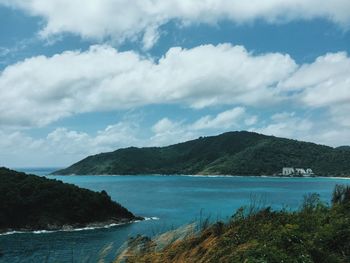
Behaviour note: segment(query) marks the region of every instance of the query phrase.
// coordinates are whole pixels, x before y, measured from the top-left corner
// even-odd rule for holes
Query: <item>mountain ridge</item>
[[[74,174],[81,175],[118,174],[122,175],[151,174],[200,174],[207,175],[211,174],[242,175],[272,175],[281,171],[282,167],[290,166],[297,167],[312,168],[316,174],[327,176],[350,176],[350,152],[346,146],[335,148],[329,146],[266,135],[245,131],[233,131],[214,136],[203,137],[185,142],[162,147],[129,147],[110,152],[89,156],[65,169],[59,170],[52,174],[63,175]]]

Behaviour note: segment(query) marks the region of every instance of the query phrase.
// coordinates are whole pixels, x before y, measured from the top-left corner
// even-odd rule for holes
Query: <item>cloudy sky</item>
[[[0,165],[12,167],[66,166],[88,155],[129,146],[160,146],[233,130],[248,130],[266,134],[304,140],[332,146],[350,145],[350,0],[254,0],[250,1],[230,0],[52,0],[0,0]]]

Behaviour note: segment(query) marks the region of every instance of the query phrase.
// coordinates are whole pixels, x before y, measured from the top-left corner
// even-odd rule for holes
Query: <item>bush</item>
[[[328,206],[322,202],[318,194],[312,194],[305,196],[299,211],[292,212],[284,211],[274,211],[270,208],[265,208],[250,214],[251,208],[239,208],[230,221],[225,224],[218,222],[198,234],[182,241],[178,241],[156,254],[147,253],[139,255],[129,262],[145,262],[146,257],[150,262],[197,262],[205,263],[209,262],[232,263],[248,262],[291,263],[345,263],[350,262],[350,222],[349,195],[350,191],[348,186],[335,186],[333,197],[333,206]],[[168,255],[172,255],[172,261],[167,261]]]

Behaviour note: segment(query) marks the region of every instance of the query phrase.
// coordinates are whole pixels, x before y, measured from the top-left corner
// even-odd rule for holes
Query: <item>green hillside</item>
[[[44,229],[55,230],[64,227],[82,227],[91,224],[128,222],[137,218],[133,214],[119,204],[111,200],[105,191],[98,193],[56,180],[47,179],[43,177],[21,173],[4,168],[0,168],[0,232],[12,230],[33,230]]]
[[[272,175],[280,172],[283,167],[289,166],[294,167],[311,168],[317,175],[334,176],[350,176],[350,152],[347,147],[334,148],[321,145],[242,131],[243,132],[229,132],[217,136],[205,137],[190,141],[165,147],[136,148],[132,147],[111,152],[90,156],[65,169],[57,171],[53,174],[67,175],[72,174],[82,175],[115,174],[216,174],[239,175]]]

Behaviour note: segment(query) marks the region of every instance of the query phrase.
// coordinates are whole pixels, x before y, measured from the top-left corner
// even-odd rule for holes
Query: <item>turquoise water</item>
[[[110,247],[104,262],[110,262],[115,256],[119,247],[131,236],[138,234],[154,235],[197,220],[201,217],[211,216],[214,221],[218,218],[224,220],[230,217],[236,209],[257,199],[262,200],[264,205],[269,205],[275,208],[297,209],[305,194],[315,192],[319,193],[324,201],[328,201],[334,186],[339,183],[346,184],[350,181],[345,179],[317,178],[272,178],[250,177],[201,177],[179,176],[54,176],[54,178],[83,187],[98,191],[105,190],[116,200],[136,214],[145,217],[155,217],[160,219],[140,222],[111,228],[69,232],[40,233],[22,233],[0,236],[0,251],[4,254],[0,258],[0,262],[95,262],[103,248]],[[50,171],[34,170],[29,172],[43,175]]]

